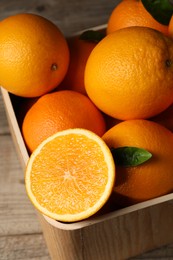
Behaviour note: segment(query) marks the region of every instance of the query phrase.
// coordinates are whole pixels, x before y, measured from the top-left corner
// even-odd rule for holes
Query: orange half
[[[32,154],[27,165],[25,179],[27,193],[31,201],[38,210],[51,218],[61,221],[70,222],[82,220],[89,217],[94,214],[105,204],[113,190],[115,179],[115,164],[110,150],[104,141],[97,135],[89,130],[81,129],[68,129],[55,134],[43,141]]]

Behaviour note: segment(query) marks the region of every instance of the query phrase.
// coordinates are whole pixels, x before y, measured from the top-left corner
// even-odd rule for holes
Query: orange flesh
[[[84,211],[93,206],[97,202],[104,192],[108,179],[108,169],[107,164],[104,159],[104,155],[99,146],[96,142],[81,135],[80,137],[73,134],[68,135],[70,136],[61,136],[46,144],[39,154],[38,158],[33,162],[31,175],[30,176],[30,180],[32,184],[31,189],[38,202],[40,205],[53,213],[60,214],[75,214]],[[51,154],[47,155],[47,151],[51,151]],[[67,153],[62,154],[63,149]]]

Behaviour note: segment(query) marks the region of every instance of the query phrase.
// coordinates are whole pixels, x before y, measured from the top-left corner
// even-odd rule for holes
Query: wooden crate
[[[42,227],[44,236],[47,244],[50,255],[53,260],[115,260],[126,259],[156,248],[173,242],[173,193],[167,195],[112,212],[98,216],[94,216],[90,219],[74,223],[65,224],[54,220],[42,215],[38,211],[38,218]],[[22,137],[15,113],[12,97],[5,89],[1,88],[3,99],[12,136],[21,162],[21,166],[25,169],[29,156]],[[97,27],[93,29],[104,29],[105,25]]]

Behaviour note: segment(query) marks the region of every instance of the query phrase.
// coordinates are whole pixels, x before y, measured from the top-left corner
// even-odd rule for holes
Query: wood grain
[[[74,230],[63,230],[55,228],[47,224],[43,218],[41,220],[43,230],[52,259],[75,260],[75,259],[84,260],[96,260],[94,259],[102,260],[107,259],[111,260],[118,259],[126,259],[130,256],[138,255],[139,254],[168,243],[172,243],[172,233],[168,231],[173,229],[173,225],[172,218],[173,218],[172,203],[167,203],[167,202],[160,205],[156,205],[150,208],[145,209],[115,218],[109,219],[97,224],[86,226],[85,228]],[[68,249],[72,254],[65,250],[62,250],[61,245],[64,244],[68,245]],[[140,259],[139,255],[138,259]]]
[[[74,0],[68,1],[44,0],[43,1],[39,0],[38,1],[32,0],[28,1],[18,0],[14,1],[10,0],[9,1],[1,0],[0,3],[0,20],[8,16],[21,12],[25,12],[36,13],[41,15],[55,22],[63,32],[66,36],[67,35],[80,30],[102,24],[107,23],[108,18],[112,10],[117,4],[120,1],[116,0],[109,0],[109,3],[105,0],[97,1],[88,0],[78,1]]]
[[[50,260],[50,257],[47,248],[45,247],[45,243],[42,235],[40,234],[33,234],[31,235],[26,235],[4,236],[0,236],[0,259],[3,260],[21,260],[32,260],[30,259],[37,260]]]
[[[0,96],[0,260],[14,260],[18,259],[27,260],[31,259],[38,260],[50,260],[50,258],[42,232],[41,226],[45,220],[42,217],[39,224],[36,212],[27,197],[24,185],[24,173],[21,167],[10,133],[1,95]],[[67,1],[49,0],[32,0],[28,1],[18,0],[0,0],[0,20],[8,16],[21,12],[30,12],[39,14],[55,22],[67,37],[71,33],[90,27],[106,23],[109,16],[113,8],[119,1],[113,0],[94,0],[96,1],[86,0],[82,1],[76,0]],[[61,260],[68,247],[72,247],[69,260],[75,257],[75,260],[80,260],[92,259],[92,256],[85,250],[88,245],[92,248],[104,233],[105,225],[102,230],[95,228],[95,235],[91,238],[87,236],[87,230],[77,231],[71,236],[69,233],[60,232],[62,237],[57,237],[59,243],[51,246],[61,250],[62,254],[58,259],[56,255],[51,256],[53,260]],[[117,237],[117,244],[109,244],[114,248],[121,247],[125,243],[130,243],[133,251],[133,246],[137,245],[142,248],[142,239],[149,241],[152,240],[156,247],[160,246],[159,236],[156,233],[154,237],[151,235],[150,230],[146,230],[145,237],[136,237],[135,240],[131,241],[132,234],[128,233],[126,217],[119,222],[119,229],[125,226],[127,231],[126,241],[121,237]],[[131,259],[173,259],[173,245],[171,244],[146,253]],[[148,224],[154,225],[158,225],[158,230],[160,230],[159,221],[160,215],[166,214],[170,210],[172,213],[171,208],[162,208],[163,212],[156,210],[152,211],[158,218],[158,222]],[[162,228],[164,227],[165,236],[168,236],[167,241],[172,230],[166,230],[166,224],[161,223]],[[134,234],[136,229],[140,223],[134,221],[132,217],[131,223],[134,227]],[[81,241],[79,245],[75,243],[68,245],[69,241],[73,242],[77,240]],[[144,220],[142,215],[139,214],[139,222]],[[51,238],[45,236],[46,240],[50,244]],[[115,237],[117,233],[111,229],[110,231]],[[64,236],[66,243],[65,248],[62,243]],[[51,233],[52,230],[48,233],[55,237],[57,234]],[[80,246],[80,251],[76,250],[76,246]],[[81,242],[86,238],[86,245]],[[105,244],[110,239],[105,238]],[[102,253],[102,249],[100,246],[100,253]],[[110,258],[103,260],[110,260]]]
[[[0,192],[0,235],[5,235],[23,234],[23,230],[25,230],[25,233],[31,234],[32,233],[41,233],[41,229],[36,221],[31,222],[31,219],[36,219],[36,215],[35,211],[31,205],[30,201],[29,201],[25,191],[24,180],[24,174],[21,169],[20,164],[15,151],[11,136],[5,135],[0,143],[0,156],[1,160],[0,169],[0,181],[1,185]],[[21,220],[19,223],[19,218]]]
[[[6,117],[4,106],[2,99],[2,95],[0,93],[0,142],[2,138],[1,135],[4,135],[9,134],[9,130],[8,123]]]

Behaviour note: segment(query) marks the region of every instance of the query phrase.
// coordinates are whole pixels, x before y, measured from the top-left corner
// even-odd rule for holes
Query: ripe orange
[[[157,115],[154,117],[153,117],[149,119],[160,124],[164,126],[169,129],[169,130],[173,132],[173,104],[170,106],[165,110],[161,113]]]
[[[18,15],[11,16],[1,21],[0,26],[0,84],[11,93],[25,97],[34,97],[42,95],[54,89],[63,79],[66,73],[69,63],[69,51],[66,40],[58,28],[50,21],[40,16],[33,14],[16,14]]]
[[[145,8],[140,0],[122,0],[113,10],[108,20],[107,31],[108,34],[120,29],[127,27],[134,26],[142,26],[152,28],[157,30],[161,32],[166,35],[168,35],[168,26],[163,25],[156,21],[151,15]]]
[[[44,140],[56,132],[71,128],[84,128],[92,131],[101,136],[105,133],[105,122],[101,113],[90,100],[89,98],[77,92],[69,90],[64,90],[51,93],[44,95],[37,100],[32,106],[27,113],[24,119],[22,127],[22,131],[24,139],[28,148],[31,152]]]
[[[173,38],[173,14],[172,16],[169,23],[168,28],[169,36]]]
[[[117,176],[113,194],[114,200],[117,205],[126,206],[164,195],[173,191],[173,180],[172,176],[173,168],[172,152],[173,148],[173,133],[159,124],[146,120],[138,120],[128,120],[118,124],[109,130],[103,135],[103,139],[110,148],[114,148],[126,146],[131,146],[145,149],[152,154],[152,158],[143,164],[133,167],[116,166],[117,171],[116,172]]]
[[[109,149],[102,139],[92,132],[82,129],[70,129],[59,132],[43,141],[33,153],[30,158],[27,166],[25,178],[26,188],[29,198],[36,208],[44,214],[54,219],[67,222],[78,221],[87,218],[97,212],[105,203],[108,199],[114,186],[115,178],[115,167],[113,158]]]
[[[165,36],[159,32],[150,28],[142,27],[129,27],[117,31],[108,35],[98,43],[90,55],[87,62],[85,72],[85,85],[87,93],[90,98],[100,110],[113,117],[121,120],[149,118],[161,112],[169,106],[173,101],[173,40]]]
[[[77,35],[79,36],[75,36],[68,39],[68,44],[70,52],[70,62],[68,70],[64,79],[61,85],[66,89],[70,89],[81,93],[86,95],[86,92],[84,84],[84,76],[85,66],[88,58],[91,52],[96,45],[97,43],[93,41],[89,40],[91,41],[80,39],[81,35]]]

